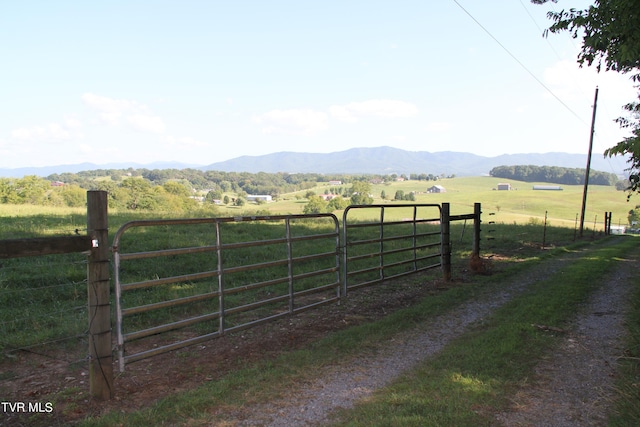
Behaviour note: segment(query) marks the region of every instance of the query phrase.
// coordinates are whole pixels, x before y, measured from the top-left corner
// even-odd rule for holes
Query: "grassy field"
[[[472,213],[475,201],[483,204],[483,237],[480,249],[484,255],[500,255],[504,273],[508,275],[558,254],[572,245],[590,245],[589,241],[574,242],[575,221],[581,207],[582,186],[563,186],[564,191],[534,191],[531,183],[510,182],[514,191],[493,191],[502,180],[488,177],[446,179],[437,182],[448,190],[444,194],[429,194],[424,191],[434,183],[412,181],[373,186],[374,203],[392,203],[378,198],[382,190],[391,197],[399,190],[417,192],[416,203],[452,203],[452,214]],[[86,327],[86,265],[82,254],[34,259],[3,260],[0,270],[0,323],[5,333],[0,341],[3,357],[8,357],[11,349],[82,335]],[[297,381],[317,363],[327,364],[344,352],[352,354],[416,322],[472,297],[455,288],[439,296],[418,302],[407,311],[390,317],[379,324],[349,331],[331,337],[304,353],[283,356],[292,369],[286,372],[273,370],[271,365],[253,367],[221,382],[189,393],[178,394],[149,409],[129,415],[114,413],[102,419],[89,421],[87,425],[129,425],[174,424],[178,412],[204,422],[209,415],[207,408],[216,405],[241,405],[246,392],[272,383]],[[47,235],[71,235],[86,228],[85,210],[81,209],[0,205],[0,239],[26,238]],[[626,200],[626,194],[609,187],[591,187],[588,199],[585,227],[601,229],[605,211],[613,211],[614,225],[626,223],[626,215],[631,206]],[[499,407],[504,404],[502,397],[526,370],[506,372],[504,383],[491,390],[489,400],[483,395],[464,397],[452,402],[447,411],[452,418],[438,421],[450,425],[464,425],[478,405]],[[548,314],[562,319],[574,312],[575,305],[589,289],[564,289],[568,275],[564,275],[540,288],[541,299],[521,300],[512,310],[523,313],[532,312],[556,300],[564,300],[580,291],[575,303],[560,305]],[[586,259],[566,274],[576,278],[570,282],[593,282],[590,278],[603,276],[616,262],[604,262],[605,268],[598,268],[592,259],[613,260],[623,257],[625,250],[637,250],[637,239],[631,237],[625,247],[612,250],[596,249],[592,258]],[[249,215],[254,212],[301,213],[306,201],[288,193],[275,203],[219,208],[218,216]],[[454,264],[465,269],[470,251],[470,227],[457,222],[451,230]],[[415,388],[441,390],[421,399],[428,401],[448,401],[457,391],[449,393],[442,384],[414,383],[409,380],[389,393],[407,393],[407,399],[415,400],[410,391]],[[112,211],[109,216],[110,236],[124,223],[130,220],[175,217],[172,213],[137,213]],[[534,336],[531,342],[516,343],[515,357],[521,358],[524,366],[532,366],[538,353],[530,351],[531,345],[540,345],[542,350],[553,343],[538,342]],[[439,364],[421,369],[430,369],[428,376],[436,381],[447,376],[447,360],[461,360],[458,355],[464,348],[453,346]],[[637,386],[638,364],[632,361],[625,372],[631,372],[630,382],[620,385],[633,399],[637,398]],[[382,411],[392,425],[397,402],[387,402],[384,395],[376,401],[374,411]],[[368,410],[346,414],[347,425],[370,425]],[[491,340],[479,338],[478,354],[491,354],[494,348]],[[485,279],[478,277],[474,285],[490,287],[503,276],[492,276]],[[630,404],[629,414],[622,421],[638,422],[640,417]],[[155,242],[166,238],[161,231],[143,236]],[[636,308],[632,338],[637,342],[638,307]],[[492,329],[500,325],[488,324],[486,334],[512,333],[508,330],[496,332]],[[545,230],[540,226],[546,211],[551,226]],[[329,186],[319,186],[314,190],[320,195]],[[130,244],[144,247],[144,241],[136,240]],[[477,367],[479,361],[474,358],[467,363]],[[480,375],[494,375],[493,371],[480,371]],[[542,252],[542,244],[555,250]],[[200,212],[191,212],[192,217],[202,216]]]
[[[546,214],[550,225],[574,228],[582,206],[583,186],[562,185],[563,191],[547,191],[533,190],[534,185],[546,183],[528,183],[510,180],[512,191],[496,191],[497,184],[506,180],[490,177],[462,177],[432,181],[409,181],[372,185],[371,192],[375,203],[396,203],[392,199],[396,191],[401,190],[406,194],[410,192],[416,192],[416,203],[439,204],[445,202],[451,203],[451,214],[471,213],[475,202],[482,203],[484,214],[496,214],[491,220],[501,223],[543,223]],[[57,231],[65,233],[84,226],[84,209],[0,204],[0,238],[11,238],[22,231],[30,233],[29,224],[21,223],[17,230],[8,218],[22,218],[30,222],[34,233],[52,234]],[[612,212],[612,225],[626,225],[628,212],[635,206],[634,199],[627,203],[626,194],[610,186],[590,186],[588,191],[585,218],[585,228],[593,229],[594,223],[597,229],[603,229],[605,212]],[[249,215],[257,212],[273,214],[301,214],[306,203],[305,191],[284,194],[275,202],[263,204],[247,204],[241,207],[226,205],[218,206],[217,216],[228,216]],[[139,214],[113,211],[109,226],[113,230],[120,226],[127,217],[134,218],[175,217],[170,213],[162,212]],[[446,188],[446,193],[426,193],[427,189],[435,184],[441,185]],[[317,194],[323,194],[333,186],[326,184],[310,189]],[[188,216],[211,215],[208,213],[191,212]],[[379,198],[383,190],[386,194],[386,200]],[[53,223],[42,215],[56,219]]]
[[[473,203],[482,202],[484,214],[494,213],[496,222],[524,224],[532,222],[542,223],[547,212],[548,224],[574,228],[576,221],[576,216],[580,214],[582,206],[583,186],[577,185],[562,185],[563,191],[547,191],[533,190],[534,185],[545,185],[545,183],[532,183],[508,181],[514,190],[508,191],[496,191],[497,184],[506,180],[490,177],[462,177],[432,181],[408,181],[374,185],[371,192],[375,203],[394,203],[391,199],[399,189],[405,193],[416,192],[416,203],[451,203],[452,214],[468,213],[473,211]],[[593,229],[595,222],[597,230],[603,228],[605,212],[612,212],[612,225],[626,225],[628,211],[634,207],[627,201],[625,193],[608,186],[591,186],[588,191],[585,218],[585,228]],[[265,210],[274,213],[301,213],[306,201],[303,197],[306,191],[282,195],[279,201],[260,205],[246,205],[242,208],[221,206],[219,211],[223,215],[233,215],[243,211]],[[443,185],[447,193],[426,193],[427,189],[435,184]],[[310,189],[317,194],[322,194],[332,186],[328,184]],[[386,195],[386,200],[379,198],[383,190]]]

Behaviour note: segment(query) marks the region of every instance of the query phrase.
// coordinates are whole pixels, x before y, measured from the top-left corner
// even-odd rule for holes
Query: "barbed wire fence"
[[[72,365],[87,360],[87,258],[85,254],[77,253],[2,260],[0,264],[0,341],[0,364],[12,363],[27,355],[47,359],[52,359]],[[16,372],[7,375],[15,378]]]

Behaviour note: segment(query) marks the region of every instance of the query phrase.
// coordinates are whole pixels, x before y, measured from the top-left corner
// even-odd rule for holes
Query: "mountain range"
[[[424,173],[438,175],[475,176],[486,175],[493,167],[516,165],[554,166],[572,168],[586,168],[587,155],[556,152],[548,153],[506,154],[493,157],[488,157],[463,152],[445,151],[441,152],[409,151],[385,146],[370,148],[354,148],[343,151],[330,153],[316,153],[282,152],[256,156],[243,156],[207,165],[198,165],[173,162],[161,162],[142,164],[128,162],[103,164],[86,163],[40,167],[29,167],[9,169],[0,169],[0,177],[21,177],[27,175],[33,175],[45,177],[55,173],[75,173],[88,170],[141,168],[152,169],[185,169],[214,170],[228,172],[268,172],[347,174],[399,174]],[[598,153],[592,156],[591,169],[611,173],[623,176],[626,163],[619,161],[612,162]]]

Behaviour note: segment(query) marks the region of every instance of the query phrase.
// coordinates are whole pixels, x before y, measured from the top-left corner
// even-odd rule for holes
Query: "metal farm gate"
[[[117,347],[120,371],[124,370],[125,363],[202,342],[209,339],[320,305],[337,301],[340,296],[340,237],[338,219],[333,214],[295,215],[134,221],[121,226],[113,241]],[[153,230],[153,248],[139,246],[137,239]],[[185,272],[176,276],[175,271]]]
[[[334,214],[264,216],[133,221],[123,225],[116,233],[113,243],[117,348],[120,370],[123,371],[126,363],[184,347],[321,305],[336,302],[350,290],[430,269],[441,268],[446,281],[451,277],[450,221],[474,219],[474,254],[479,252],[480,204],[476,204],[473,214],[450,216],[448,204],[424,204],[351,205],[344,210],[342,235],[338,220]]]
[[[349,290],[378,283],[382,281],[442,266],[443,231],[441,226],[442,210],[441,206],[436,204],[387,204],[383,205],[353,205],[346,208],[343,215],[343,295]],[[354,211],[358,213],[356,219],[352,219]]]

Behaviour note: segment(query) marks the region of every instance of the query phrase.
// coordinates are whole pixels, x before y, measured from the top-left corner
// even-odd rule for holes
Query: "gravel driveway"
[[[464,332],[470,325],[485,318],[494,310],[525,290],[534,281],[543,280],[559,270],[578,254],[572,254],[545,262],[541,270],[536,271],[535,280],[531,274],[515,278],[505,291],[486,294],[422,325],[417,329],[397,336],[390,342],[383,344],[375,355],[319,370],[315,380],[288,391],[281,400],[244,409],[237,419],[224,425],[253,426],[309,426],[326,424],[332,411],[338,408],[349,408],[357,401],[366,397],[375,390],[388,384],[402,373],[440,351],[450,340]],[[591,305],[575,319],[575,326],[566,336],[565,343],[539,365],[533,386],[517,394],[513,400],[513,411],[496,415],[496,425],[519,426],[569,426],[604,425],[607,408],[610,399],[616,356],[620,354],[621,339],[623,334],[622,318],[630,284],[626,278],[632,263],[628,263],[594,295]]]

